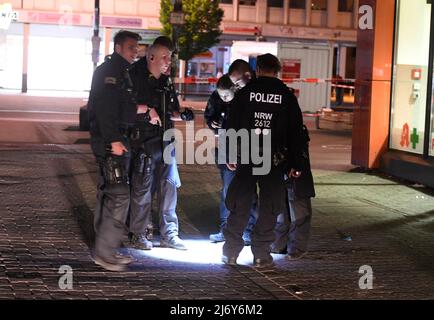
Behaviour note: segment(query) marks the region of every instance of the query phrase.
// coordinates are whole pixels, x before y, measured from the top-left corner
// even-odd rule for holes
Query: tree
[[[219,28],[224,12],[219,7],[219,0],[182,0],[182,8],[185,15],[185,24],[178,26],[177,35],[179,52],[178,53],[178,58],[187,61],[191,59],[197,54],[204,52],[219,42],[219,36],[222,34]],[[173,26],[170,22],[170,15],[173,10],[173,5],[171,0],[161,0],[160,19],[163,26],[163,34],[169,36],[173,36]]]

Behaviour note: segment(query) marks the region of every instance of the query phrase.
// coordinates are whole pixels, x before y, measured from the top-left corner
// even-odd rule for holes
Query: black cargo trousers
[[[130,167],[130,162],[131,156],[130,151],[121,156],[111,155],[105,143],[100,138],[91,138],[91,147],[99,166],[99,173],[97,189],[97,202],[94,217],[94,227],[96,235],[95,242],[95,254],[110,263],[117,263],[113,256],[117,250],[127,238],[126,220],[130,203],[130,184],[128,175]],[[125,136],[123,143],[128,150],[130,149],[129,138]]]
[[[233,179],[229,187],[226,199],[226,206],[230,211],[227,224],[223,231],[226,241],[223,247],[223,255],[227,257],[237,257],[244,247],[244,243],[242,236],[244,230],[248,222],[251,207],[257,184],[259,185],[259,216],[252,233],[252,238],[251,249],[255,259],[268,259],[270,256],[270,245],[275,240],[274,229],[277,215],[281,212],[284,206],[286,188],[284,182],[284,171],[282,166],[272,167],[270,172],[266,175],[253,175],[252,170],[250,166],[239,166]]]
[[[129,231],[137,236],[141,234],[152,234],[152,195],[151,191],[154,180],[154,173],[156,166],[156,162],[162,159],[158,155],[160,141],[159,137],[153,137],[145,140],[143,137],[139,139],[132,138],[131,143],[130,176],[131,185],[130,190],[131,199],[129,214]]]
[[[153,135],[144,135],[144,139],[141,142],[132,140],[131,179],[131,198],[129,227],[131,232],[137,235],[145,233],[147,236],[151,236],[153,227],[152,216],[152,202],[153,194],[157,192],[157,199],[160,222],[160,234],[162,239],[169,240],[174,236],[178,236],[179,225],[176,212],[177,196],[177,189],[180,185],[180,181],[176,163],[174,149],[170,154],[169,159],[163,159],[164,148],[171,143],[162,141],[161,135]],[[170,163],[166,161],[164,160],[170,160]]]

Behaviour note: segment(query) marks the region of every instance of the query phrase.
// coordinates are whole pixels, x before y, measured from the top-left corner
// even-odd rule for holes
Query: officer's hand
[[[143,114],[147,113],[149,109],[147,105],[137,105],[137,114]]]
[[[161,127],[161,120],[157,112],[154,108],[152,108],[149,113],[150,118],[149,122],[154,125],[160,125]]]
[[[214,121],[211,123],[211,127],[215,129],[220,129],[222,128],[221,123],[217,122],[218,121]]]
[[[302,172],[300,171],[296,171],[296,170],[292,168],[288,174],[289,177],[298,178],[301,176]]]
[[[236,171],[237,165],[238,164],[226,164],[227,168],[231,171]]]
[[[183,112],[179,113],[181,114],[181,119],[185,121],[190,121],[194,120],[194,114],[192,110],[188,108],[185,108]]]
[[[126,148],[122,142],[112,142],[111,145],[111,153],[114,155],[119,156],[121,156],[125,153],[123,152],[128,152],[128,149]]]

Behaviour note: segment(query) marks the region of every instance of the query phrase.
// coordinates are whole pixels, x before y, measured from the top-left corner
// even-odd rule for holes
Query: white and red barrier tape
[[[326,83],[331,82],[331,86],[341,88],[355,89],[355,85],[347,85],[332,83],[337,81],[342,82],[353,83],[356,81],[353,79],[338,79],[340,80],[331,79],[307,78],[283,78],[282,81],[287,84],[296,83],[308,83],[315,84]],[[207,78],[191,77],[187,77],[183,79],[179,78],[175,78],[175,83],[182,84],[215,84],[218,80],[218,78],[212,77]]]

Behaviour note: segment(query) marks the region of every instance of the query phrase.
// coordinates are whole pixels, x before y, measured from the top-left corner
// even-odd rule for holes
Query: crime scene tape
[[[332,87],[355,89],[355,85],[347,85],[341,83],[347,83],[354,84],[355,79],[330,79],[308,78],[283,78],[282,81],[287,84],[296,83],[304,83],[317,84],[330,83]],[[175,83],[180,84],[216,84],[219,78],[213,77],[203,78],[191,76],[192,77],[186,77],[182,79],[180,78],[175,78]]]

